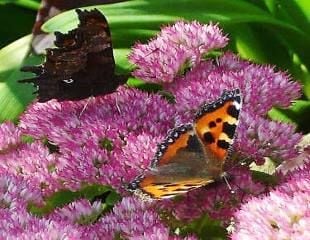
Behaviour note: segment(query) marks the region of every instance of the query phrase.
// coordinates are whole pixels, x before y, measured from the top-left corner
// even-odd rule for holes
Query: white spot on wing
[[[237,110],[240,110],[241,108],[241,104],[236,101],[234,101],[233,104]]]

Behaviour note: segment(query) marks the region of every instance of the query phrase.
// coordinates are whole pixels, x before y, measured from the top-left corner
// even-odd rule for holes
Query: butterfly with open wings
[[[242,101],[242,97],[239,88],[231,91],[224,91],[220,98],[211,103],[204,104],[197,112],[193,124],[185,124],[171,130],[164,141],[159,145],[149,170],[140,175],[127,186],[128,191],[132,191],[143,198],[160,199],[170,198],[209,184],[221,178],[224,174],[223,167],[225,161],[229,158],[238,124]]]

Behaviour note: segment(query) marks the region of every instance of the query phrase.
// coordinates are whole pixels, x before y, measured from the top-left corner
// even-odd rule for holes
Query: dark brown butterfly
[[[55,42],[56,48],[47,48],[46,59],[42,65],[36,66],[27,66],[22,68],[22,71],[32,72],[38,75],[34,78],[21,80],[18,82],[27,83],[32,83],[38,87],[37,93],[39,102],[44,102],[54,98],[60,101],[67,100],[77,100],[89,97],[110,93],[114,91],[119,85],[126,82],[126,77],[115,75],[115,64],[110,32],[108,23],[105,17],[98,9],[89,10],[76,10],[80,22],[77,28],[72,30],[65,34],[59,32],[55,32],[56,38]]]
[[[35,22],[32,31],[32,44],[31,42],[32,51],[37,54],[41,54],[45,53],[45,49],[53,46],[53,41],[54,43],[55,38],[53,34],[44,32],[41,30],[41,26],[47,21],[51,18],[60,13],[67,10],[77,8],[94,5],[104,4],[121,1],[122,0],[65,0],[67,1],[59,0],[41,0],[40,8],[38,10]]]

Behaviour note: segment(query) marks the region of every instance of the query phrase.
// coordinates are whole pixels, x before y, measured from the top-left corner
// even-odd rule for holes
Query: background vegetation
[[[134,0],[125,2],[97,6],[107,17],[110,23],[118,68],[117,72],[129,72],[132,68],[126,58],[130,48],[135,41],[145,41],[159,31],[160,26],[181,18],[191,20],[197,20],[205,23],[210,21],[218,22],[231,39],[228,48],[246,58],[261,63],[274,64],[277,68],[288,71],[296,81],[300,81],[303,85],[303,96],[289,109],[273,109],[270,113],[270,117],[282,120],[296,122],[299,131],[309,132],[310,108],[310,76],[309,72],[310,64],[310,2],[306,0],[264,0],[260,1],[248,0],[180,0],[176,1],[172,0]],[[24,65],[39,64],[42,60],[42,56],[34,56],[29,53],[29,46],[31,39],[30,33],[36,17],[36,13],[39,7],[39,0],[1,0],[0,5],[0,18],[1,22],[0,29],[0,61],[0,122],[9,119],[17,121],[19,115],[34,97],[31,92],[35,91],[31,85],[17,83],[17,80],[31,75],[19,72],[20,67]],[[59,31],[66,32],[77,25],[77,18],[73,10],[56,16],[43,25],[42,29],[47,32]],[[131,79],[130,83],[136,83],[135,79]]]

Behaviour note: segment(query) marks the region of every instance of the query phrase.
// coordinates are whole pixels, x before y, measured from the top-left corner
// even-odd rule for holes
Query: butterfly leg
[[[94,98],[95,97],[92,96],[88,97],[87,101],[83,108],[78,117],[80,119],[82,115],[85,111],[90,101],[90,100]]]

